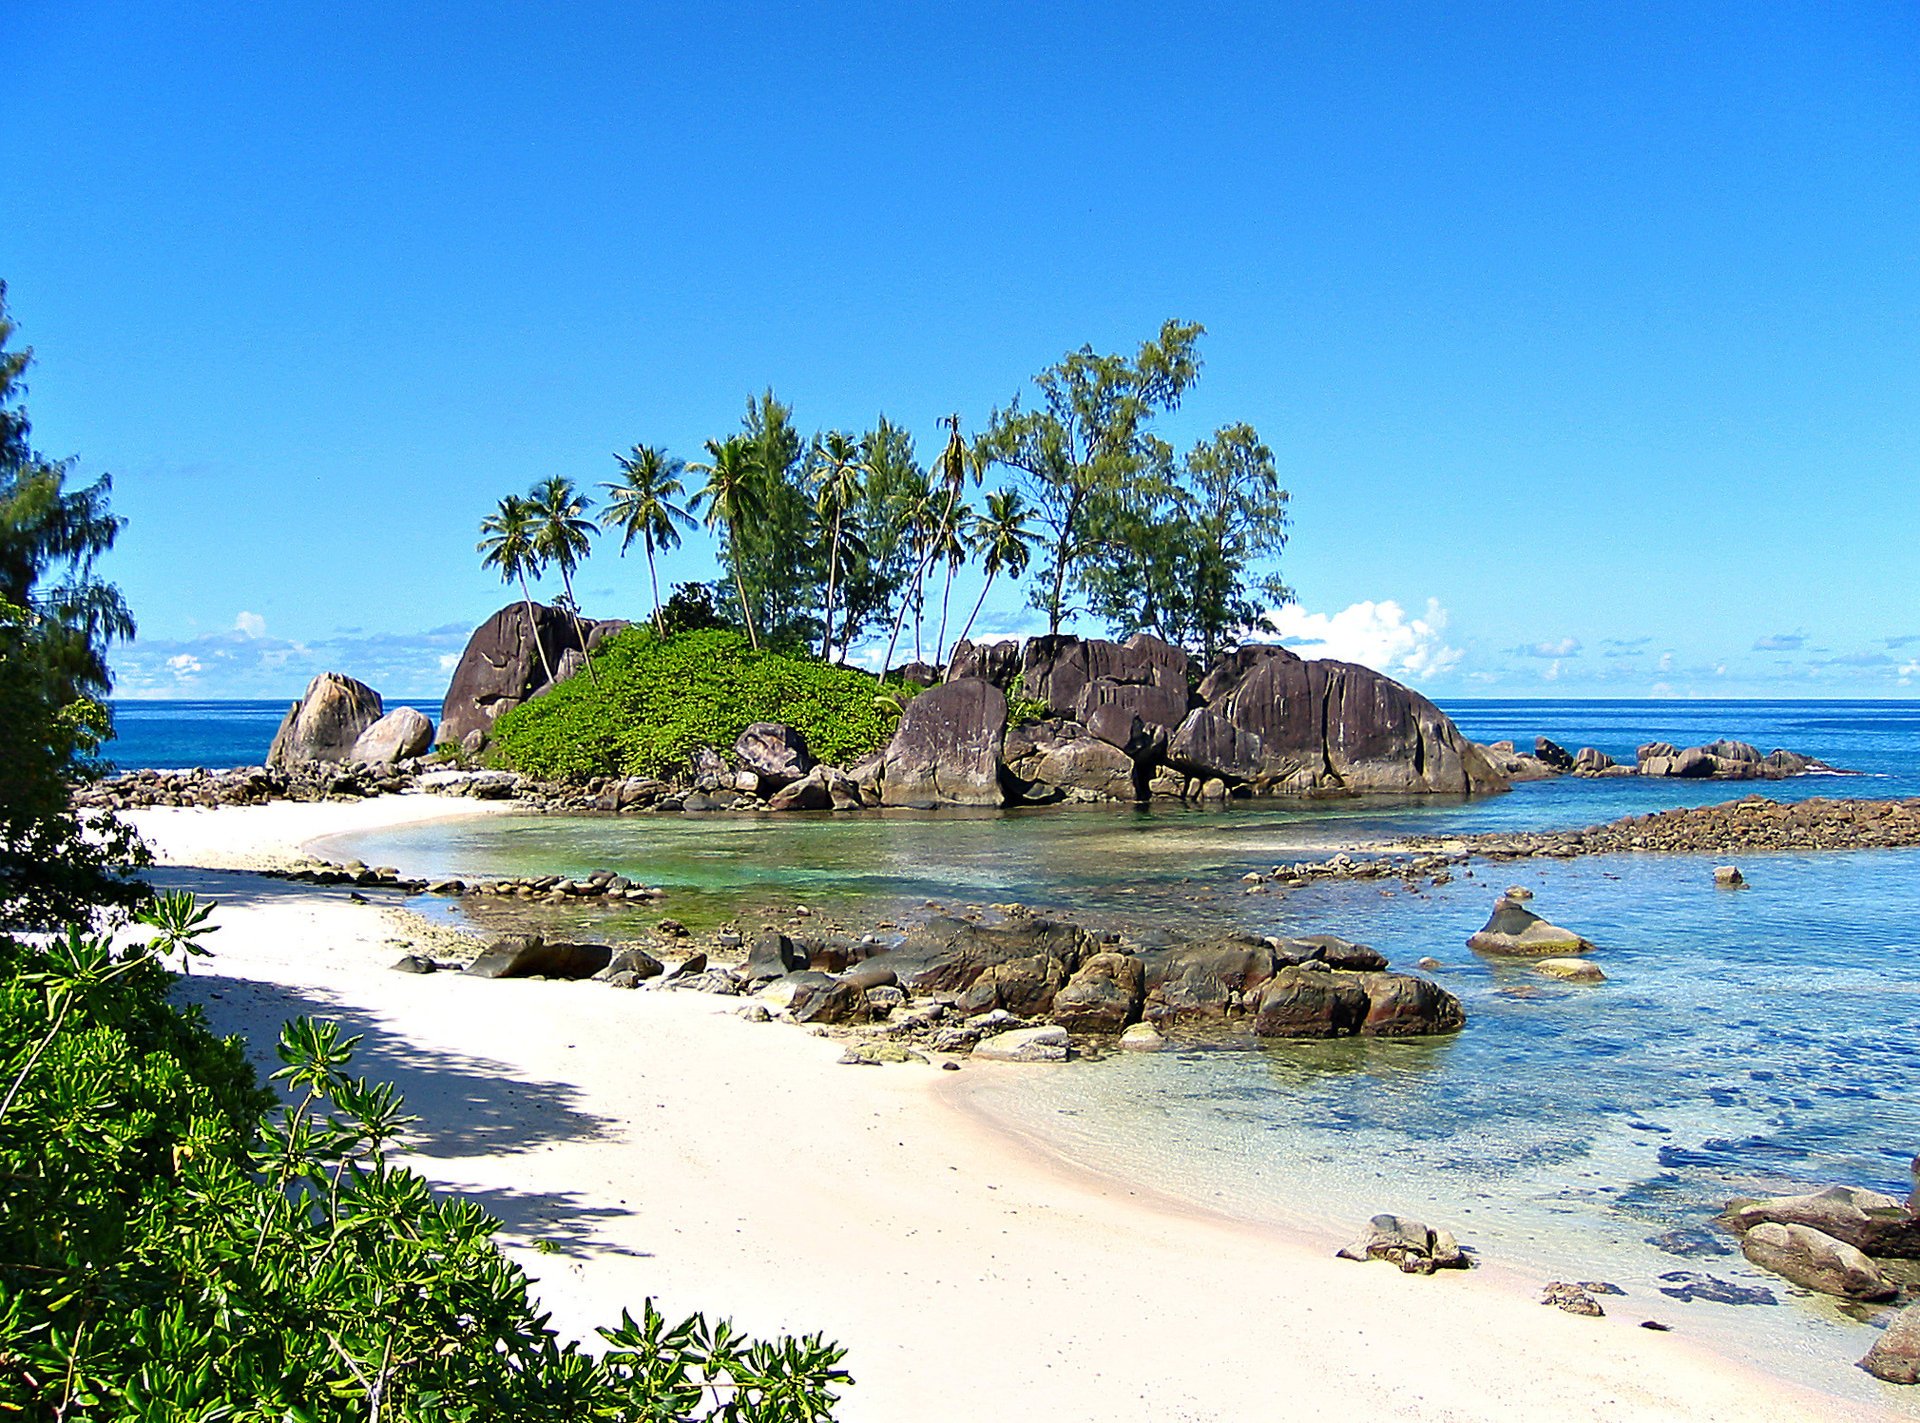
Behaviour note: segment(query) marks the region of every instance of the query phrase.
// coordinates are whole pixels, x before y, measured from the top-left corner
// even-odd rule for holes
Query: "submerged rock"
[[[973,1048],[972,1055],[976,1059],[1018,1063],[1059,1062],[1067,1060],[1070,1050],[1070,1040],[1066,1029],[1055,1024],[1041,1027],[1014,1029],[981,1039]]]
[[[1606,976],[1599,966],[1587,960],[1574,958],[1547,958],[1536,961],[1532,966],[1537,972],[1565,981],[1579,983],[1597,983],[1606,981]]]

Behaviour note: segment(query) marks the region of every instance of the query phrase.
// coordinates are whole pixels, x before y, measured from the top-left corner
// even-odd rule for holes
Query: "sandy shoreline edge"
[[[1425,1280],[1330,1259],[1325,1237],[1209,1215],[1175,1198],[1085,1171],[993,1121],[968,1099],[971,1073],[1059,1070],[978,1064],[959,1074],[840,1067],[838,1046],[789,1027],[747,1024],[704,994],[614,993],[595,985],[395,975],[387,965],[433,930],[416,916],[247,872],[293,862],[316,840],[394,826],[511,811],[500,804],[413,794],[367,801],[131,812],[162,861],[155,881],[220,899],[213,953],[181,987],[221,1031],[242,1033],[264,1061],[283,1019],[305,1012],[331,1016],[368,1035],[356,1070],[397,1081],[422,1119],[415,1165],[436,1182],[474,1194],[500,1218],[558,1328],[582,1336],[651,1293],[670,1311],[728,1312],[752,1330],[820,1330],[846,1344],[857,1383],[837,1415],[850,1420],[1217,1418],[1509,1419],[1516,1418],[1797,1420],[1906,1417],[1794,1387],[1725,1360],[1684,1337],[1636,1329],[1637,1314],[1592,1322],[1538,1306],[1534,1282],[1497,1268]]]

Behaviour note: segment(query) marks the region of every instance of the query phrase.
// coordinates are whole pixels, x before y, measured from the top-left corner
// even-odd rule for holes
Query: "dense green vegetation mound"
[[[753,648],[744,635],[730,630],[687,631],[662,640],[650,629],[631,629],[608,639],[594,655],[596,682],[584,671],[499,719],[488,759],[492,765],[550,779],[582,779],[596,775],[655,776],[686,769],[699,747],[728,750],[748,725],[760,721],[782,722],[802,731],[816,759],[846,767],[879,747],[892,735],[897,713],[881,696],[881,682],[863,671]],[[897,699],[903,689],[889,683],[885,691]]]

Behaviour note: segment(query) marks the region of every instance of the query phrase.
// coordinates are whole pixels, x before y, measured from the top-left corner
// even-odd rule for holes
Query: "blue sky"
[[[129,528],[108,569],[134,602],[143,636],[118,658],[124,694],[292,696],[322,666],[355,672],[390,695],[436,695],[468,629],[506,599],[472,554],[475,523],[499,496],[553,471],[597,483],[636,440],[691,456],[770,383],[809,427],[868,425],[882,409],[932,446],[949,409],[975,423],[1069,347],[1129,348],[1171,315],[1206,323],[1206,376],[1167,432],[1179,443],[1231,419],[1258,426],[1295,496],[1284,631],[1301,644],[1369,659],[1437,695],[1920,695],[1920,599],[1913,509],[1920,431],[1920,20],[1910,5],[1320,6],[781,7],[237,5],[11,0],[0,34],[10,89],[0,122],[8,164],[0,271],[37,362],[30,401],[40,447],[112,473]],[[590,615],[643,609],[644,566],[607,551],[579,580]],[[663,577],[711,576],[711,547],[696,538]],[[1016,587],[988,605],[995,629],[1031,627]]]

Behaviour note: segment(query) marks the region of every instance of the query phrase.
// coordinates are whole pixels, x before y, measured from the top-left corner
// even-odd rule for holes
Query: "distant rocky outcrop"
[[[474,631],[455,669],[445,699],[436,741],[466,745],[476,749],[490,734],[492,726],[503,713],[529,700],[548,687],[547,664],[553,665],[555,684],[584,665],[583,650],[591,651],[609,635],[631,625],[625,621],[580,619],[577,630],[574,619],[557,607],[534,603],[530,620],[526,602],[514,602],[500,609]]]
[[[350,761],[362,734],[382,720],[383,704],[379,694],[365,684],[343,674],[328,672],[313,678],[300,701],[293,704],[276,733],[267,756],[267,767],[282,768],[301,763]]]
[[[1838,769],[1810,756],[1780,748],[1763,755],[1750,743],[1724,739],[1684,749],[1664,740],[1638,746],[1633,765],[1623,765],[1598,748],[1587,746],[1572,754],[1545,736],[1537,737],[1533,753],[1518,752],[1512,741],[1499,741],[1478,748],[1493,767],[1510,781],[1517,782],[1569,775],[1585,778],[1631,776],[1688,779],[1742,780],[1776,780],[1812,773],[1840,773]]]
[[[878,770],[879,795],[888,805],[1039,804],[1061,801],[1219,800],[1246,795],[1471,794],[1505,790],[1508,781],[1432,702],[1380,673],[1351,664],[1305,660],[1281,647],[1250,647],[1227,656],[1200,678],[1185,651],[1140,633],[1122,642],[1061,636],[955,647],[943,685],[914,699]],[[1045,704],[1049,716],[1004,728],[998,692]],[[962,793],[949,796],[937,767],[949,766]],[[997,762],[990,784],[986,764],[990,747]]]

